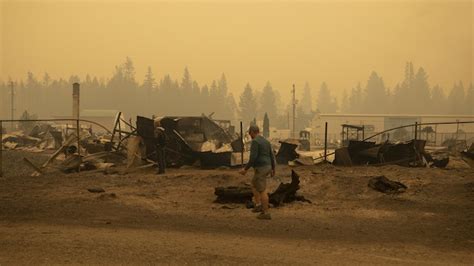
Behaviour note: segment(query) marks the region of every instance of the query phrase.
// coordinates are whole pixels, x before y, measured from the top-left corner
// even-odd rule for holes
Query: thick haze
[[[430,84],[450,88],[454,82],[461,81],[468,85],[473,79],[473,1],[384,1],[380,3],[374,1],[262,2],[159,2],[141,1],[135,2],[85,1],[0,1],[1,50],[0,79],[25,78],[27,70],[41,76],[45,71],[55,78],[77,74],[82,77],[88,73],[107,78],[113,74],[114,66],[120,64],[129,55],[135,63],[138,80],[142,82],[147,66],[151,66],[157,78],[169,73],[175,78],[180,78],[186,65],[189,69],[193,78],[201,84],[208,84],[214,79],[218,79],[222,72],[226,74],[231,92],[238,95],[249,81],[254,88],[262,88],[268,79],[284,98],[288,96],[291,84],[295,82],[300,89],[306,80],[316,89],[324,80],[336,96],[360,82],[365,84],[372,69],[382,76],[388,88],[392,88],[403,78],[405,63],[410,60],[417,66],[423,66],[428,74]]]

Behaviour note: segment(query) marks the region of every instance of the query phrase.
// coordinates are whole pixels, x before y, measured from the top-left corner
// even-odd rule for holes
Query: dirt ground
[[[126,174],[109,174],[85,172],[73,174],[50,174],[38,177],[30,177],[31,170],[22,165],[21,158],[26,156],[37,162],[46,160],[42,154],[27,154],[11,151],[6,154],[5,178],[0,179],[0,265],[27,264],[274,264],[369,264],[474,265],[474,170],[461,165],[452,164],[446,169],[406,168],[396,166],[343,168],[326,165],[293,168],[301,175],[301,193],[313,203],[296,202],[271,210],[272,221],[257,220],[254,214],[243,205],[214,203],[214,187],[248,183],[251,175],[241,177],[235,169],[216,170],[182,169],[170,169],[166,175],[157,176],[152,169]],[[373,190],[367,186],[368,180],[375,175],[382,175],[408,185],[407,191],[399,195],[387,195]],[[290,179],[290,167],[278,167],[277,177],[287,183]],[[90,193],[87,188],[102,187],[106,193]],[[269,186],[272,191],[280,183],[277,179],[270,179]]]

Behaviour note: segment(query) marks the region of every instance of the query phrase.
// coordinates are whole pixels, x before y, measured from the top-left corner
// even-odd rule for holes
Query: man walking
[[[165,154],[166,136],[163,128],[161,127],[156,127],[154,133],[155,136],[156,154],[158,169],[158,174],[164,174],[166,165],[165,158]]]
[[[268,211],[269,205],[269,200],[266,185],[266,179],[268,175],[275,176],[275,157],[270,142],[260,135],[259,127],[253,124],[249,129],[249,134],[252,138],[249,163],[239,172],[243,175],[245,175],[250,167],[254,167],[254,175],[252,181],[252,189],[254,197],[253,198],[255,206],[253,211],[261,213],[256,217],[259,219],[272,219]]]

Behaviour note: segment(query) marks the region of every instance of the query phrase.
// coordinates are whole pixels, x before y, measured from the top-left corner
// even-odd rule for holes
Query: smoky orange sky
[[[262,1],[258,2],[242,1],[24,1],[0,0],[0,34],[1,42],[0,79],[24,78],[29,70],[41,77],[46,71],[54,78],[77,74],[83,78],[87,73],[106,78],[112,75],[114,68],[128,56],[134,61],[138,80],[142,82],[147,65],[151,67],[158,78],[168,73],[180,80],[185,65],[200,85],[208,84],[225,72],[230,89],[237,96],[248,81],[255,88],[262,88],[268,80],[286,99],[293,83],[300,89],[307,80],[315,90],[325,80],[336,96],[360,82],[364,86],[371,71],[375,69],[384,79],[387,87],[392,88],[403,79],[405,61],[412,61],[415,67],[423,66],[428,73],[430,85],[438,84],[446,88],[459,81],[469,84],[473,79],[473,1]]]

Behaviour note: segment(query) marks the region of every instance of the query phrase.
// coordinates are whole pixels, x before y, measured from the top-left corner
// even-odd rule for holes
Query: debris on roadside
[[[295,201],[301,201],[311,203],[311,201],[307,200],[303,196],[297,195],[297,192],[300,188],[299,183],[300,185],[300,178],[298,174],[292,169],[291,176],[291,183],[281,183],[274,192],[269,195],[269,202],[275,206],[279,206],[285,203],[289,203]]]
[[[350,140],[348,146],[336,149],[335,154],[335,159],[333,162],[334,165],[342,166],[365,165],[379,165],[394,164],[402,166],[413,167],[426,166],[444,168],[449,162],[449,157],[445,154],[438,154],[435,156],[430,155],[425,149],[426,140],[413,140],[406,142],[391,143],[387,141],[378,145],[375,142]]]
[[[289,203],[295,201],[301,201],[310,203],[312,202],[299,195],[296,194],[300,187],[299,184],[300,183],[299,176],[294,170],[292,170],[291,177],[292,179],[290,183],[281,183],[273,193],[269,193],[269,201],[274,207],[280,206],[285,203]],[[217,197],[215,201],[217,203],[246,203],[248,206],[252,199],[253,195],[251,187],[248,185],[244,186],[238,186],[220,187],[216,187],[214,193]]]
[[[104,193],[105,191],[103,188],[99,187],[95,187],[91,188],[88,188],[87,190],[92,193]]]
[[[369,181],[368,186],[373,189],[380,192],[388,194],[396,194],[401,193],[406,191],[407,187],[403,184],[399,182],[390,180],[384,176],[376,176],[378,177],[371,178]]]

